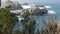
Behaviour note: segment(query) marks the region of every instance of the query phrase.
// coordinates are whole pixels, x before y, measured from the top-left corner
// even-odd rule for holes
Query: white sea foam
[[[49,11],[47,12],[49,15],[54,14],[56,14],[56,12],[51,10],[47,10]]]
[[[23,9],[27,9],[31,8],[31,5],[22,5]]]
[[[45,8],[53,8],[50,6],[45,6]]]

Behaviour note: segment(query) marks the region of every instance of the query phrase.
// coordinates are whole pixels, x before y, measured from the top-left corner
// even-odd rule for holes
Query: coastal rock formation
[[[48,10],[44,7],[46,6],[40,5],[42,6],[38,6],[34,4],[33,5],[29,5],[23,6],[23,9],[25,9],[24,13],[25,11],[29,11],[30,15],[42,15],[47,14]]]
[[[36,9],[35,7],[34,11],[33,9],[31,15],[42,15],[47,14],[48,10],[46,8],[42,9],[41,7],[41,9],[37,7]]]

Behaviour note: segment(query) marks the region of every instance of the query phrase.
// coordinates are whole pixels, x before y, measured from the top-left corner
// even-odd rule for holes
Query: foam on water
[[[45,8],[53,8],[50,6],[45,6]]]
[[[56,12],[51,10],[48,10],[47,14],[50,15],[56,14]]]

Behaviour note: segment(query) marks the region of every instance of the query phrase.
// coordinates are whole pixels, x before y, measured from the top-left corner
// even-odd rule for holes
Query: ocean
[[[50,20],[51,18],[52,20],[54,15],[45,15],[41,16],[35,16],[31,17],[35,20],[36,20],[36,32],[38,29],[42,29],[42,28],[44,25],[44,21],[47,21],[49,16],[50,16]],[[57,22],[58,21],[60,21],[60,4],[44,4],[51,7],[51,8],[47,10],[50,10],[57,12],[56,13]],[[38,26],[37,27],[37,25],[38,25]]]

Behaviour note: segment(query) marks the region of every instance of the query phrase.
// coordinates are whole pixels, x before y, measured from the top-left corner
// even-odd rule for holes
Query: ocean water
[[[52,20],[54,15],[44,15],[40,16],[32,16],[32,19],[36,20],[36,29],[35,33],[38,29],[41,30],[44,25],[44,21],[47,21],[49,16],[50,16],[50,20],[51,18]],[[58,22],[60,19],[60,5],[58,4],[44,4],[51,7],[51,8],[47,10],[50,10],[57,12],[56,13],[56,17]]]
[[[54,3],[56,4],[45,4],[50,6],[53,7],[49,10],[52,10],[56,12],[57,19],[60,20],[59,16],[60,18],[60,4],[58,3]]]
[[[52,16],[54,15],[43,15],[41,16],[32,16],[30,17],[36,21],[36,26],[35,24],[36,28],[36,29],[35,33],[39,28],[40,30],[43,26],[45,20],[46,22],[48,20],[48,16],[51,16],[51,20],[53,17]],[[46,5],[51,6],[51,8],[47,10],[52,10],[56,12],[56,16],[58,21],[60,20],[60,4],[43,4]],[[20,30],[23,28],[20,21],[19,21],[17,25],[19,24],[19,26],[18,26]]]

